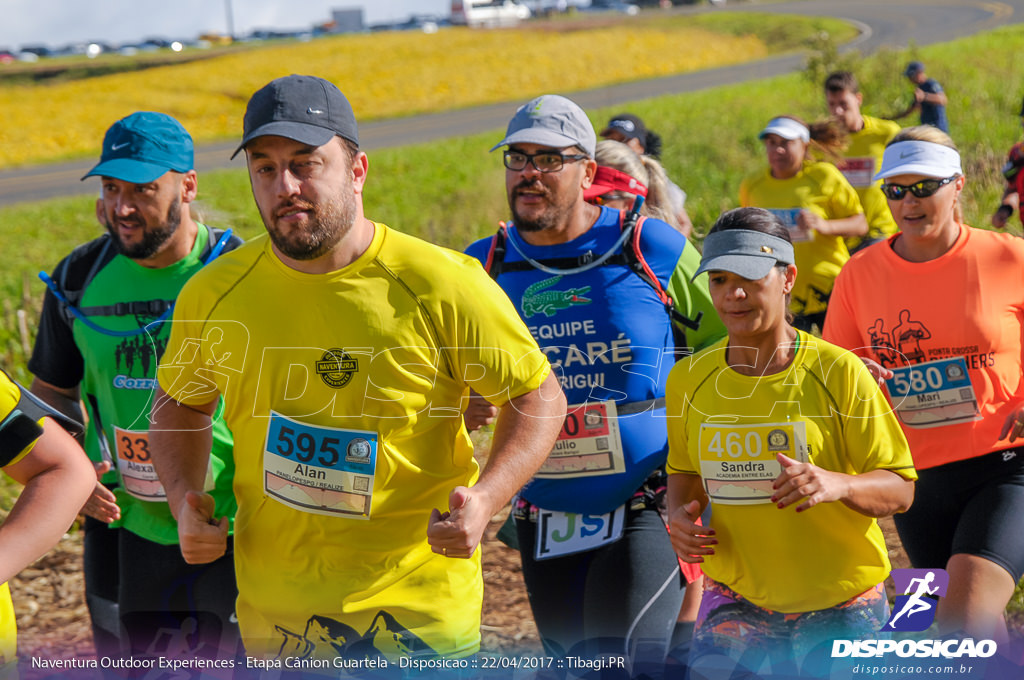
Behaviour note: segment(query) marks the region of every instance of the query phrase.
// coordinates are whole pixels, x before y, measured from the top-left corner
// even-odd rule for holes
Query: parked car
[[[55,51],[52,49],[44,45],[26,45],[21,47],[20,52],[23,53],[29,53],[34,54],[38,57],[45,58],[55,56]]]
[[[638,5],[617,0],[593,0],[590,6],[586,9],[590,11],[616,12],[632,16],[639,14],[640,10]]]
[[[530,9],[516,0],[453,0],[451,7],[452,24],[474,27],[493,27],[514,25],[523,20],[530,18],[531,14]]]

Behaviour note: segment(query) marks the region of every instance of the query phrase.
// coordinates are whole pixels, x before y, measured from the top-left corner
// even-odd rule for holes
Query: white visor
[[[923,175],[929,177],[944,178],[963,174],[960,156],[956,150],[941,144],[923,141],[904,141],[886,146],[880,171],[874,176],[874,180],[885,179],[896,175],[909,174]]]
[[[783,117],[778,117],[771,120],[763,130],[759,133],[758,138],[762,139],[769,134],[774,134],[788,140],[799,139],[806,143],[810,141],[810,135],[809,130],[806,126],[791,118]]]

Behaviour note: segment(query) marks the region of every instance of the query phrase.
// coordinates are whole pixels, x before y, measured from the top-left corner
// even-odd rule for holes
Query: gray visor
[[[783,239],[759,231],[730,229],[712,233],[704,240],[701,264],[691,280],[708,271],[728,271],[749,280],[758,280],[767,275],[776,264],[795,264],[793,245]]]

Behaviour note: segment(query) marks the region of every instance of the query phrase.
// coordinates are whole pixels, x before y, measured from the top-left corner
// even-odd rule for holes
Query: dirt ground
[[[84,599],[81,532],[74,532],[64,538],[56,548],[10,581],[18,626],[19,655],[23,660],[33,656],[51,659],[92,658],[93,650],[88,615]],[[517,554],[493,538],[507,514],[507,509],[491,523],[485,535],[483,564],[485,584],[485,600],[482,621],[483,649],[496,652],[540,653],[539,638],[530,613]],[[22,672],[22,680],[33,680],[31,673]]]
[[[93,653],[88,616],[84,600],[84,587],[81,568],[81,532],[76,532],[65,538],[58,547],[10,582],[19,629],[19,656],[24,659],[34,656],[46,658],[91,658]],[[518,555],[493,538],[508,512],[507,510],[494,518],[485,535],[483,559],[485,591],[482,625],[483,649],[497,653],[540,653],[541,649],[522,580]],[[883,524],[894,567],[909,567],[890,520],[884,520]],[[34,680],[30,672],[24,672],[22,680]]]

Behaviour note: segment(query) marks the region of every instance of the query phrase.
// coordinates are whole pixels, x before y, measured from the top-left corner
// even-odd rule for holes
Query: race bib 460
[[[781,474],[781,466],[776,459],[778,452],[801,462],[807,462],[806,426],[803,421],[750,425],[720,424],[705,423],[701,425],[699,439],[700,471],[709,499],[714,502],[728,504],[754,504],[771,502],[773,481]]]

